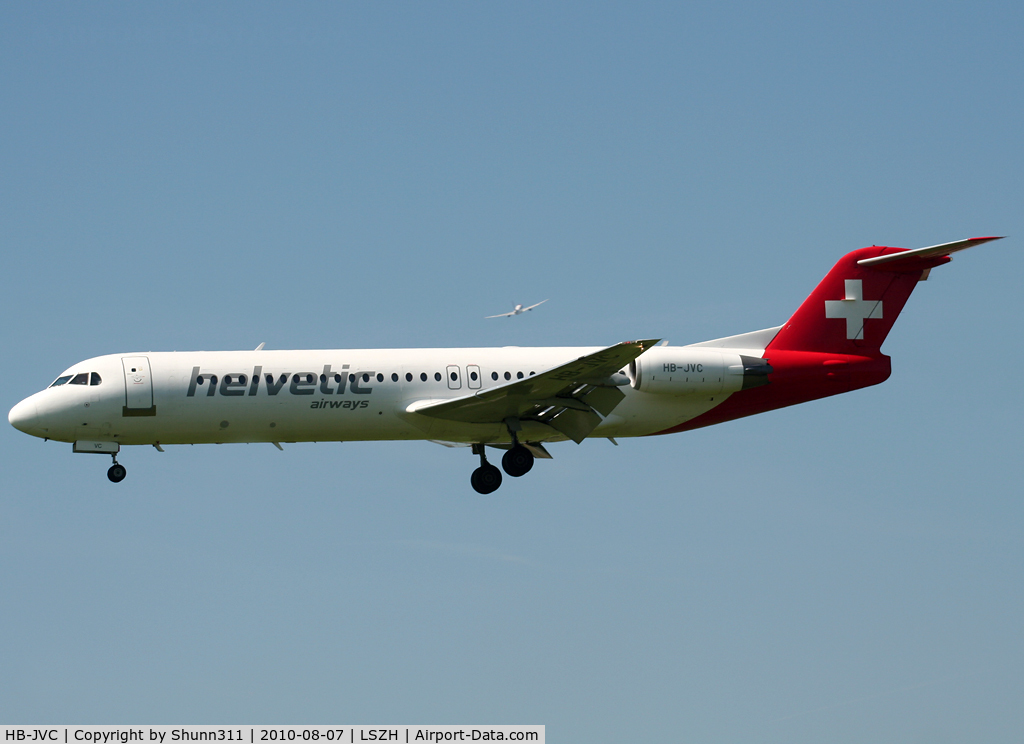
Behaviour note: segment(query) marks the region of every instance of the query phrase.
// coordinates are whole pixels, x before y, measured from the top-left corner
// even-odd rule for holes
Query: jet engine
[[[689,347],[655,347],[631,363],[628,368],[629,383],[633,388],[643,392],[673,395],[712,395],[737,391],[768,384],[768,375],[773,371],[767,360],[726,350]]]

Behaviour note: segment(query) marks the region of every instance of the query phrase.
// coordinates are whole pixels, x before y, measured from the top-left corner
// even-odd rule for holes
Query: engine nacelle
[[[628,369],[631,387],[644,392],[673,395],[713,395],[732,392],[768,384],[768,375],[773,371],[767,360],[726,350],[691,347],[654,347],[631,363]]]

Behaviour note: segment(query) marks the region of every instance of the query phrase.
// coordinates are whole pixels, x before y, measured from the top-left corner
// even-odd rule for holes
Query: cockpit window
[[[88,385],[88,373],[79,373],[72,378],[69,384],[76,385]]]
[[[72,379],[72,375],[65,375],[67,376],[62,376],[56,379],[49,387],[53,387],[63,385],[67,383],[68,381]]]
[[[90,385],[95,386],[100,385],[102,381],[100,375],[94,372],[91,375]]]

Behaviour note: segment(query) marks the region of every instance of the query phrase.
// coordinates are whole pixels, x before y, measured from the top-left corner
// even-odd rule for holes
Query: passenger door
[[[153,399],[152,377],[148,357],[123,357],[122,362],[125,376],[126,400],[123,410],[123,416],[146,416],[155,415],[155,407]]]

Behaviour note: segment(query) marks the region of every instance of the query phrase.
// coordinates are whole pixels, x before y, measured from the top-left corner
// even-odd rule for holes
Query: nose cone
[[[39,417],[37,407],[35,401],[31,398],[22,401],[13,407],[9,413],[8,419],[10,424],[21,431],[38,436],[37,431],[39,427]]]

